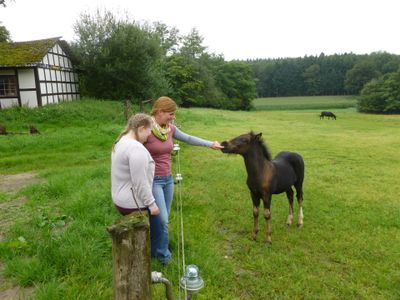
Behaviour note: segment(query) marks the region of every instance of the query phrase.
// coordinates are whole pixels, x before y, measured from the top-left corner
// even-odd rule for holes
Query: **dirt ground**
[[[38,181],[37,175],[33,173],[18,173],[20,174],[6,175],[0,175],[0,191],[9,193],[10,192],[14,192],[25,186]]]
[[[9,228],[15,221],[16,215],[17,217],[21,207],[26,201],[26,197],[17,197],[15,198],[11,197],[11,199],[6,201],[0,202],[0,242],[2,242],[6,237],[7,232]],[[0,192],[12,194],[21,188],[28,185],[40,181],[37,175],[33,173],[19,173],[21,174],[7,175],[0,175]],[[11,282],[4,277],[4,272],[5,266],[0,260],[0,300],[12,300],[29,299],[33,289],[31,288],[25,288],[18,286],[13,286]]]

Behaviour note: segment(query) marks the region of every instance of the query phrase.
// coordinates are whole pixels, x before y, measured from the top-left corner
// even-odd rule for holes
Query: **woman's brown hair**
[[[175,112],[177,109],[177,105],[175,101],[170,98],[166,96],[161,96],[155,101],[153,106],[152,108],[151,115],[154,116],[158,111],[171,112]]]

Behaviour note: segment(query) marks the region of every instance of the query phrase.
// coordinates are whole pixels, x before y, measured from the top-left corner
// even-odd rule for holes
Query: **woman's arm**
[[[175,130],[173,137],[176,139],[195,146],[204,146],[209,147],[215,149],[220,149],[224,148],[218,143],[220,142],[214,142],[205,140],[198,137],[192,136],[185,133],[181,131],[176,127]]]
[[[134,149],[136,150],[129,153],[129,164],[130,174],[132,185],[137,202],[138,200],[138,205],[142,204],[150,209],[157,207],[152,191],[152,187],[149,183],[153,180],[149,180],[148,176],[149,161],[144,152],[139,149]]]

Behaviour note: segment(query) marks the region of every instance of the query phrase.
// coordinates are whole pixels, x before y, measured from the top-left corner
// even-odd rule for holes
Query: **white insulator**
[[[174,144],[173,147],[173,151],[179,151],[180,149],[180,145],[178,144]]]
[[[181,181],[182,181],[183,178],[181,174],[179,173],[176,174],[176,179],[175,177],[176,181],[180,182]]]
[[[151,278],[152,282],[158,282],[162,276],[163,276],[161,272],[153,271],[151,273]]]

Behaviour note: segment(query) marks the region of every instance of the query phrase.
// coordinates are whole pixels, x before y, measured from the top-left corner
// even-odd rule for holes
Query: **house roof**
[[[60,37],[31,41],[7,43],[5,42],[0,42],[0,67],[9,66],[9,67],[22,66],[34,65],[40,63],[43,58],[52,47],[58,42],[63,49],[65,45],[64,41],[60,41]]]

